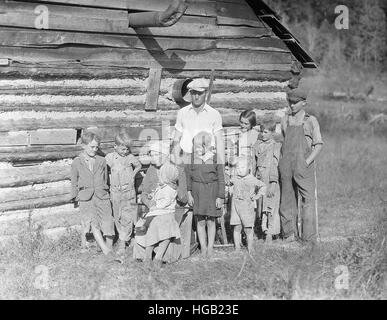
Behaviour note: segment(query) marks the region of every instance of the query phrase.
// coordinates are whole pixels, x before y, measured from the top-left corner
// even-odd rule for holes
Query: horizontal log
[[[97,109],[100,104],[105,107],[107,101],[110,110],[131,109],[142,109],[144,104],[142,96],[146,93],[146,89],[126,88],[105,88],[101,87],[89,88],[93,85],[91,80],[88,87],[61,87],[54,82],[44,81],[46,82],[26,80],[35,86],[24,86],[19,84],[20,80],[0,80],[0,97],[4,98],[3,103],[0,107],[0,110],[14,110],[16,104],[18,110],[27,110],[21,105],[32,105],[29,109],[35,110],[32,106],[36,104],[36,111],[41,106],[45,104],[49,105],[48,110],[55,105],[59,105],[55,110],[66,109],[66,104],[72,106],[74,110],[80,104],[83,106],[89,106],[89,110]],[[250,83],[245,80],[243,84],[237,81],[234,83],[214,83],[213,93],[265,92],[282,92],[287,90],[287,82]],[[178,79],[166,79],[165,83],[161,85],[159,95],[167,95],[174,83]],[[17,136],[9,137],[11,143],[16,143]],[[1,82],[7,82],[4,87]],[[71,109],[66,110],[71,112]]]
[[[70,6],[52,5],[46,4],[49,14],[48,30],[56,30],[94,32],[118,34],[146,35],[163,36],[174,36],[203,38],[230,37],[258,37],[270,34],[263,24],[261,28],[255,27],[238,27],[220,26],[216,25],[216,17],[183,16],[177,23],[170,27],[166,28],[138,28],[134,29],[128,27],[128,15],[126,11],[122,10],[116,10],[89,8],[82,7],[76,8]],[[0,9],[3,13],[0,17],[0,26],[14,27],[35,28],[35,21],[37,16],[34,12],[36,5],[26,2],[6,2],[0,4]]]
[[[150,37],[138,35],[128,35],[94,34],[78,32],[27,29],[4,27],[2,30],[2,36],[0,39],[0,45],[5,46],[48,48],[57,48],[64,45],[71,46],[84,45],[98,47],[144,49],[152,51],[163,51],[172,49],[193,50],[206,50],[219,48],[238,49],[271,50],[274,51],[289,51],[281,39],[271,37],[255,38],[215,39],[198,39],[194,40],[180,37],[178,38]]]
[[[28,132],[24,132],[19,131],[15,132],[0,133],[0,146],[17,146],[28,145],[29,141],[29,137]]]
[[[102,142],[114,142],[115,137],[118,133],[123,131],[127,132],[133,141],[133,146],[139,145],[140,141],[146,141],[152,139],[160,139],[163,137],[168,137],[168,130],[172,129],[170,123],[166,122],[164,126],[169,126],[169,128],[162,129],[162,122],[155,121],[154,125],[134,127],[132,127],[129,125],[122,125],[114,127],[105,127],[103,126],[86,128],[89,130],[91,130],[97,134],[100,138]]]
[[[76,79],[62,79],[60,80],[54,80],[52,81],[44,79],[37,80],[31,79],[0,80],[0,95],[6,94],[9,95],[48,95],[78,95],[82,96],[109,95],[142,95],[146,93],[146,83],[145,79],[133,79],[129,78],[125,79],[114,78],[110,79],[92,79],[88,80]]]
[[[145,128],[152,128],[164,121],[169,121],[173,127],[176,119],[176,110],[171,111],[144,112],[142,111],[118,112],[114,111],[102,112],[88,112],[82,113],[74,112],[64,113],[26,112],[3,112],[0,121],[0,131],[30,130],[60,128],[85,128],[92,127],[103,128],[101,127],[109,128],[123,126],[130,124],[132,126],[139,126]],[[231,109],[226,109],[219,107],[218,110],[221,113],[224,124],[227,118],[228,125],[238,124],[239,112]]]
[[[39,129],[41,130],[31,131],[30,134],[30,139],[29,143],[32,145],[42,145],[40,144],[49,145],[70,145],[76,143],[77,135],[77,131],[74,129]]]
[[[60,145],[54,147],[47,145],[37,147],[30,147],[20,148],[16,147],[12,148],[0,148],[0,161],[7,162],[15,163],[19,162],[40,161],[52,161],[66,159],[71,159],[76,157],[80,155],[83,150],[81,146],[77,145],[70,146]],[[102,143],[98,152],[99,156],[104,156],[108,153],[114,151],[114,143],[105,142],[107,143]],[[147,141],[142,141],[137,145],[131,146],[131,151],[134,155],[138,155],[141,151],[146,142]]]
[[[114,78],[112,79],[100,79],[82,80],[74,79],[52,80],[14,79],[0,80],[0,95],[29,95],[33,96],[40,95],[44,95],[48,96],[53,95],[95,96],[114,95],[118,96],[137,95],[143,95],[146,91],[147,83],[150,79],[142,80],[122,79]],[[272,81],[253,81],[245,79],[241,80],[237,79],[224,79],[220,78],[215,78],[213,92],[240,92],[269,91],[282,91],[288,86],[288,82]],[[163,72],[160,90],[161,94],[166,93],[171,89],[175,81],[179,80],[180,77],[167,77],[168,73]],[[193,76],[186,71],[187,75]]]
[[[15,106],[15,104],[9,105],[8,104],[0,106],[0,111],[11,111],[17,108],[19,111],[23,111],[54,112],[70,113],[79,112],[86,113],[84,112],[103,111],[108,112],[112,111],[129,113],[136,110],[144,110],[144,104],[131,105],[129,110],[127,104],[118,104],[110,105],[102,104],[98,106],[89,104],[87,105],[76,105],[72,106],[57,104],[59,105],[31,105],[23,104]],[[214,99],[211,105],[216,108],[244,109],[259,108],[263,110],[269,109],[274,110],[282,108],[287,106],[287,102],[282,99],[262,99],[258,97],[243,96],[250,93],[242,93],[234,96],[230,94],[221,94],[223,98]],[[158,106],[158,110],[167,111],[178,111],[180,108],[175,102],[161,97]],[[50,144],[58,144],[54,139]],[[36,125],[30,128],[32,129],[36,129]],[[238,100],[238,95],[243,98]],[[70,139],[66,144],[71,144]],[[3,131],[6,128],[2,128]],[[226,99],[228,96],[229,100]],[[47,144],[49,144],[47,139]]]
[[[0,203],[0,212],[3,211],[8,211],[28,209],[50,207],[64,204],[69,203],[70,199],[70,195],[69,194],[67,195],[60,195],[46,198],[36,199],[31,199],[20,201],[5,203]]]
[[[177,48],[187,50],[204,50],[216,48],[216,39],[198,39],[192,42],[192,39],[180,38],[149,37],[138,35],[118,35],[106,34],[73,32],[63,31],[40,30],[13,28],[2,28],[2,36],[0,40],[0,45],[5,46],[26,47],[49,48],[55,48],[66,45],[70,46],[85,45],[96,47],[127,48],[152,50],[153,51],[162,51]],[[229,40],[231,46],[233,41]]]
[[[144,68],[107,67],[101,66],[84,66],[79,63],[70,63],[65,65],[53,64],[49,66],[42,66],[31,64],[24,64],[15,62],[12,66],[0,68],[0,79],[8,80],[17,79],[24,79],[29,78],[39,81],[55,81],[67,79],[79,79],[83,80],[106,79],[134,79],[132,78],[145,79],[148,75],[148,70]],[[252,71],[246,70],[242,71],[234,70],[215,70],[214,75],[215,79],[242,79],[268,81],[274,80],[281,81],[287,81],[292,78],[291,67],[289,64],[282,71],[276,70],[256,70]],[[188,78],[205,77],[209,77],[211,71],[207,70],[203,70],[163,69],[162,77]]]
[[[144,127],[150,126],[151,127],[155,125],[155,121],[159,122],[168,120],[174,122],[176,115],[176,111],[163,111],[153,112],[135,111],[123,112],[109,111],[107,112],[89,112],[81,113],[77,112],[61,113],[52,112],[48,113],[44,112],[4,112],[0,118],[0,131],[6,131],[25,130],[29,130],[61,128],[74,128],[79,129],[91,127],[114,127],[124,125],[128,125]]]
[[[36,95],[0,95],[0,99],[2,103],[0,106],[0,111],[11,111],[15,110],[22,111],[26,110],[43,111],[76,112],[90,111],[121,110],[125,111],[136,110],[144,110],[145,100],[145,95],[137,96],[114,95],[102,96],[79,96]]]
[[[66,88],[56,87],[54,88],[31,88],[21,89],[23,88],[4,89],[0,88],[0,95],[17,95],[22,96],[35,95],[48,96],[52,95],[63,96],[103,96],[116,96],[121,95],[132,96],[130,95],[137,96],[142,95],[146,93],[145,88],[124,88],[120,89],[116,88],[84,88],[80,87],[76,88]]]
[[[36,0],[35,3],[43,3],[62,4],[97,8],[116,9],[124,9],[138,11],[163,11],[168,7],[171,2],[170,0],[129,0],[131,1],[123,0],[111,0],[113,1],[98,0]],[[218,15],[227,15],[234,18],[247,17],[253,20],[257,19],[250,8],[244,1],[229,2],[227,1],[205,1],[187,0],[186,3],[188,7],[185,13],[187,15],[212,16],[215,17]],[[21,0],[15,0],[18,2]]]
[[[23,167],[16,167],[8,169],[0,169],[0,188],[20,187],[23,186],[37,184],[48,183],[66,180],[70,180],[70,172],[71,164],[53,164],[49,165],[39,165]]]
[[[0,148],[0,161],[7,161],[11,162],[36,160],[41,161],[59,160],[62,159],[73,158],[79,155],[83,150],[81,145],[58,145],[54,146],[50,145],[40,145],[42,146],[19,147],[4,147]],[[108,152],[113,150],[113,143],[103,143],[99,146],[102,152]]]
[[[71,189],[69,181],[62,181],[58,182],[32,185],[20,187],[12,188],[2,188],[0,194],[0,203],[7,203],[27,200],[30,199],[34,199],[51,197],[61,195],[65,195],[70,194]]]
[[[206,68],[210,69],[231,70],[288,70],[291,62],[291,55],[287,52],[272,52],[268,55],[266,52],[250,50],[231,50],[221,49],[193,52],[181,50],[170,50],[163,52],[151,52],[144,50],[135,49],[83,48],[72,48],[44,49],[28,48],[0,47],[0,56],[9,58],[13,61],[25,63],[70,63],[78,61],[85,65],[140,67],[147,68],[160,66],[169,69],[188,69],[193,70]]]

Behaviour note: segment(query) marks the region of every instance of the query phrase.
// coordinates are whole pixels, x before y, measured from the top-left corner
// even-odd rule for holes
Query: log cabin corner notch
[[[142,26],[129,27],[128,15],[138,13],[166,12],[171,0],[47,0],[17,1],[0,2],[2,36],[0,40],[0,60],[8,63],[0,63],[0,195],[0,236],[16,234],[29,216],[32,225],[40,224],[46,229],[58,230],[77,223],[77,211],[69,203],[69,171],[72,160],[81,150],[76,141],[82,129],[94,127],[102,138],[101,150],[105,153],[113,149],[115,131],[126,129],[134,139],[133,151],[136,155],[147,140],[141,134],[142,130],[151,128],[162,138],[162,121],[169,121],[173,127],[177,110],[189,101],[184,101],[185,86],[194,77],[214,77],[211,104],[222,114],[226,137],[230,135],[238,124],[238,115],[243,108],[256,110],[259,121],[270,118],[279,121],[287,105],[285,92],[300,72],[294,67],[297,57],[264,19],[263,2],[254,1],[258,7],[252,5],[252,1],[222,0],[185,1],[187,7],[176,23],[167,27]],[[34,10],[39,5],[48,6],[49,20],[47,29],[36,29],[34,23],[37,16]],[[175,90],[182,100],[177,104]],[[180,88],[174,87],[174,83],[181,83]]]

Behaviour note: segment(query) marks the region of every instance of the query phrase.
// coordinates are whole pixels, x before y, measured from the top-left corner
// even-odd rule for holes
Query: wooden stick
[[[211,99],[212,90],[213,90],[214,74],[215,70],[213,68],[211,71],[210,81],[208,91],[207,100],[206,98],[206,102],[208,105]]]
[[[219,219],[223,241],[221,241],[223,245],[224,244],[228,244],[228,241],[226,232],[225,227],[224,215],[226,212],[226,210],[223,206],[223,214]]]
[[[297,217],[297,227],[298,235],[301,239],[302,235],[302,222],[301,207],[302,205],[300,192],[299,191],[297,187],[297,208],[298,212]]]
[[[314,169],[315,187],[315,206],[316,224],[316,228],[317,242],[320,242],[319,226],[318,213],[318,193],[317,178],[317,174],[316,165],[315,161],[313,161]]]

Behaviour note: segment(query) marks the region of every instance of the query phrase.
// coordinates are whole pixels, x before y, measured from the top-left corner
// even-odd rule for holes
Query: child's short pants
[[[92,225],[97,229],[102,231],[105,236],[115,236],[114,227],[114,220],[113,220],[111,204],[109,199],[99,199],[94,194],[91,199],[87,201],[79,201],[79,205],[81,217],[82,228],[84,232],[89,232]]]
[[[126,192],[111,192],[111,198],[113,210],[113,215],[115,223],[116,228],[118,232],[120,240],[127,241],[131,239],[133,231],[134,225],[137,221],[137,214],[138,206],[136,203],[135,198],[131,197],[130,193]]]
[[[233,199],[231,205],[231,210],[230,225],[243,225],[243,227],[254,227],[256,214],[254,208],[254,203],[250,201],[248,202],[244,200]]]

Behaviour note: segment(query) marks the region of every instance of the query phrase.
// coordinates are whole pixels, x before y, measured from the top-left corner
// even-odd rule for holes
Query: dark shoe
[[[118,248],[116,252],[117,255],[122,256],[125,254],[126,245],[125,241],[120,240],[119,243]]]

